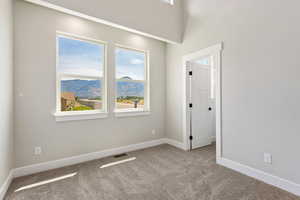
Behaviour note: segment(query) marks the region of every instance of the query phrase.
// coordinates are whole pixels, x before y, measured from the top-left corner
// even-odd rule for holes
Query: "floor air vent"
[[[118,158],[128,156],[128,154],[124,153],[123,154],[119,154],[114,156],[114,158]]]

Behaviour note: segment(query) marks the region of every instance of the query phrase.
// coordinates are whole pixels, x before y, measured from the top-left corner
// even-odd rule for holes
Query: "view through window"
[[[69,37],[62,35],[57,36],[58,52],[57,72],[58,82],[58,111],[66,112],[69,111],[79,111],[102,110],[104,109],[104,94],[103,90],[104,86],[104,73],[105,45],[97,42]]]
[[[118,47],[115,52],[116,60],[116,87],[117,92],[116,101],[116,110],[124,111],[125,110],[143,110],[146,108],[146,104],[147,74],[147,56],[145,52],[124,48]]]

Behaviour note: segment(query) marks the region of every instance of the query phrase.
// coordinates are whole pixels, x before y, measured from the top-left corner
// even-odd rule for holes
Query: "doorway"
[[[190,150],[198,148],[209,145],[215,141],[216,130],[215,127],[215,94],[214,96],[215,88],[215,82],[214,84],[215,76],[215,70],[212,65],[211,56],[207,56],[193,61],[189,61],[188,65],[190,69],[189,74],[189,87],[188,94],[190,101],[190,124]]]
[[[184,113],[183,126],[184,141],[186,149],[190,150],[208,145],[216,140],[217,159],[221,157],[221,120],[221,59],[222,43],[201,50],[183,57],[184,76],[184,102],[183,109]]]

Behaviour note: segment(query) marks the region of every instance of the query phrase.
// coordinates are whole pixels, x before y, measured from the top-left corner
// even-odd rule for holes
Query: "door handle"
[[[213,109],[210,107],[207,109],[210,111]]]

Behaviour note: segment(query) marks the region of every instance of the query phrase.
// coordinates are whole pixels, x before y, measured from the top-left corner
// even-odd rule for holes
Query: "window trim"
[[[108,117],[108,113],[106,112],[100,112],[96,110],[92,110],[88,112],[89,113],[82,111],[70,111],[66,113],[60,112],[53,113],[56,119],[57,122],[68,121],[84,120],[99,119],[106,118]]]
[[[150,57],[150,51],[136,48],[124,45],[119,44],[115,44],[114,47],[114,56],[115,54],[114,61],[115,59],[114,68],[115,72],[114,73],[114,101],[114,112],[116,117],[136,116],[143,115],[147,115],[151,114],[150,109]],[[118,109],[116,108],[117,98],[117,81],[121,81],[116,78],[117,73],[116,56],[116,50],[118,49],[123,49],[127,50],[140,52],[144,54],[145,56],[146,61],[144,67],[144,74],[145,80],[125,80],[123,81],[134,82],[143,82],[144,84],[144,108],[142,109]]]
[[[175,4],[175,0],[164,0],[162,1],[172,6]]]
[[[122,117],[128,117],[143,116],[150,115],[151,113],[152,112],[143,110],[137,111],[138,110],[131,111],[127,111],[127,110],[125,111],[121,111],[115,112],[115,117],[121,118]]]
[[[108,116],[108,91],[107,72],[108,44],[107,42],[99,40],[73,34],[59,31],[56,31],[56,36],[55,34],[56,40],[56,107],[54,115],[57,121],[65,121],[76,120],[93,119],[104,118]],[[103,54],[104,58],[103,69],[103,77],[93,76],[78,75],[64,74],[58,72],[59,60],[59,37],[64,37],[70,39],[77,40],[90,43],[104,46],[104,50]],[[100,110],[77,111],[73,111],[63,112],[61,110],[61,75],[77,77],[86,77],[97,80],[97,79],[102,80],[101,90],[102,92],[102,109]]]

